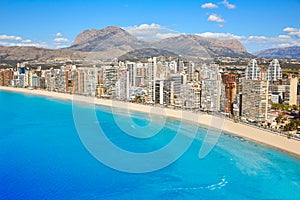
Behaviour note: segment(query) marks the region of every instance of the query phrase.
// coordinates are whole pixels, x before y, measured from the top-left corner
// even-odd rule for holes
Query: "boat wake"
[[[173,191],[185,191],[202,190],[210,190],[212,191],[217,189],[221,189],[225,187],[228,183],[228,182],[224,176],[220,181],[220,182],[210,185],[205,186],[191,187],[182,187],[172,188]]]

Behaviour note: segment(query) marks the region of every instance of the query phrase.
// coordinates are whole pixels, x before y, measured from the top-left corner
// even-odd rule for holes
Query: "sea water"
[[[283,152],[224,133],[222,134],[213,150],[205,158],[199,159],[198,154],[204,139],[206,128],[199,127],[196,137],[188,150],[176,161],[168,166],[157,171],[146,173],[127,173],[113,169],[97,160],[85,147],[80,139],[74,122],[72,110],[72,102],[57,100],[49,98],[8,92],[0,92],[0,199],[47,199],[51,200],[68,199],[221,199],[296,199],[300,199],[300,160]],[[175,134],[179,134],[173,128],[180,124],[178,120],[168,119],[164,128],[156,136],[149,139],[143,139],[131,137],[123,133],[115,123],[110,108],[98,106],[96,110],[96,114],[103,129],[109,139],[120,148],[139,153],[150,152],[163,147],[173,139]],[[139,113],[134,113],[136,123],[142,126],[149,124],[147,115]]]

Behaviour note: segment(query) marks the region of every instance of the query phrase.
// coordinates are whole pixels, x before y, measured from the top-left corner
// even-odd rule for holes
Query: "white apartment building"
[[[250,60],[252,61],[249,61],[248,66],[246,68],[245,73],[245,77],[246,79],[255,80],[260,80],[261,70],[257,63],[258,62],[254,59]]]
[[[282,70],[280,66],[279,61],[276,59],[274,59],[270,64],[267,70],[267,80],[270,81],[278,81],[278,80],[282,79]]]

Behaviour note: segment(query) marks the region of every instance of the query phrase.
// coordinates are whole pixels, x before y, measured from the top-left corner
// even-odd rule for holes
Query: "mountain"
[[[146,59],[152,57],[164,56],[169,57],[176,57],[179,55],[172,52],[165,50],[161,49],[149,48],[142,48],[144,49],[139,49],[131,51],[119,57],[118,60],[123,61],[127,60],[132,61],[137,61]]]
[[[253,53],[254,55],[258,57],[269,58],[300,58],[300,46],[292,46],[294,47],[278,48],[274,48],[261,51]]]
[[[32,60],[42,61],[51,60],[57,58],[64,57],[73,58],[77,57],[79,59],[84,56],[82,52],[75,53],[75,52],[71,50],[65,49],[54,50],[41,48],[33,47],[20,47],[16,46],[14,47],[10,47],[0,46],[0,60],[8,60],[29,61],[34,61]]]
[[[148,45],[144,42],[139,40],[138,39],[119,27],[115,26],[109,26],[109,27],[99,30],[94,29],[90,30],[86,30],[79,34],[75,39],[71,45],[70,49],[89,52],[94,51],[105,51],[114,49],[118,52],[122,52],[126,53],[127,52],[138,48],[142,48]]]
[[[41,62],[61,60],[100,60],[98,59],[109,57],[109,52],[88,52],[76,51],[68,49],[55,49],[57,50],[41,48],[33,47],[27,47],[11,46],[13,47],[0,46],[0,62],[12,62],[16,61],[20,62],[25,61],[36,61]]]
[[[167,38],[160,41],[154,44],[155,48],[165,49],[182,55],[188,57],[206,58],[223,56],[224,57],[253,57],[253,55],[249,54],[243,45],[237,40],[220,40],[209,38],[202,37],[197,35],[193,35],[182,35],[175,37]]]
[[[167,38],[159,41],[146,41],[137,39],[137,38],[121,28],[116,26],[110,26],[100,30],[94,29],[84,31],[77,36],[70,47],[56,50],[50,49],[31,47],[20,47],[16,46],[12,47],[8,47],[0,46],[0,61],[39,61],[44,62],[63,58],[73,60],[85,60],[89,61],[100,60],[110,60],[125,55],[120,59],[134,57],[131,59],[135,59],[162,55],[180,55],[188,59],[203,59],[214,57],[229,57],[252,57],[238,40],[220,40],[202,37],[198,35],[186,34],[180,35],[176,37]]]
[[[100,30],[93,29],[84,31],[77,36],[69,49],[81,51],[109,51],[111,57],[118,57],[130,51],[139,49],[152,48],[165,50],[179,54],[185,57],[194,58],[205,58],[225,56],[236,57],[253,57],[238,40],[219,40],[190,34],[188,35],[183,34],[176,37],[167,38],[159,41],[146,41],[140,40],[119,27],[115,26],[110,26]]]

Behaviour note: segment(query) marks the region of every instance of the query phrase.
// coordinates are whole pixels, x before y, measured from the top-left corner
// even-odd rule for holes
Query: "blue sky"
[[[202,36],[223,39],[239,39],[249,52],[270,48],[300,45],[300,0],[254,0],[250,1],[240,0],[210,0],[206,1],[200,0],[163,0],[159,1],[153,0],[136,1],[132,0],[112,0],[108,1],[94,0],[62,0],[58,2],[47,0],[0,0],[0,45],[10,46],[15,45],[23,46],[27,45],[50,48],[57,48],[69,46],[75,38],[81,31],[94,28],[101,29],[111,25],[120,26],[141,39],[159,39],[182,34],[198,34]]]

